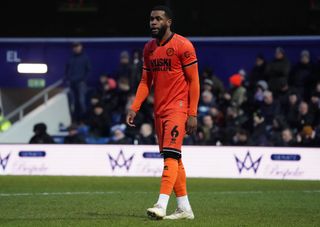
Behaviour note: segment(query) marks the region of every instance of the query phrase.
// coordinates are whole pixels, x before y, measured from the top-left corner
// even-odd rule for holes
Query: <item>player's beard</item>
[[[165,34],[167,29],[167,27],[168,26],[164,25],[163,26],[159,28],[159,30],[157,34],[151,33],[151,35],[153,38],[157,38],[157,39],[161,40]]]

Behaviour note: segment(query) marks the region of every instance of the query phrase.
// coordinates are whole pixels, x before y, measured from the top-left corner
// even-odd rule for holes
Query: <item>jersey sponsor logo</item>
[[[170,58],[155,58],[157,59],[152,59],[150,63],[151,63],[151,67],[153,72],[162,71],[172,71],[172,67],[171,69],[172,63]]]
[[[172,56],[174,53],[174,49],[173,48],[169,48],[166,50],[166,53],[168,56]]]

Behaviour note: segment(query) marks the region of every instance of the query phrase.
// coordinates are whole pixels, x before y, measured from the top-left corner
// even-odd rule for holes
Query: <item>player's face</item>
[[[154,10],[156,11],[151,11],[150,20],[150,25],[151,35],[154,39],[155,38],[161,39],[164,35],[168,28],[171,24],[171,19],[168,19],[166,16],[164,11],[160,10]]]

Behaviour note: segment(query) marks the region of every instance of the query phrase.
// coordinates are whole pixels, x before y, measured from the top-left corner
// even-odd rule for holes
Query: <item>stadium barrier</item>
[[[159,153],[157,146],[127,145],[0,145],[0,175],[62,175],[69,176],[73,175],[82,176],[161,176],[162,170],[162,158]],[[187,177],[232,178],[277,179],[316,180],[320,180],[320,149],[316,148],[292,148],[258,147],[192,146],[183,146],[183,160],[186,167]]]

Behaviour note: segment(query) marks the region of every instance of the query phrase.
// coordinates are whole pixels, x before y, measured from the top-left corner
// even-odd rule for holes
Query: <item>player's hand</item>
[[[186,127],[186,133],[189,135],[194,134],[196,132],[197,128],[197,117],[195,116],[188,116]]]
[[[126,122],[129,126],[134,127],[135,127],[137,126],[133,123],[136,116],[136,112],[132,111],[134,110],[129,110],[126,117]]]

